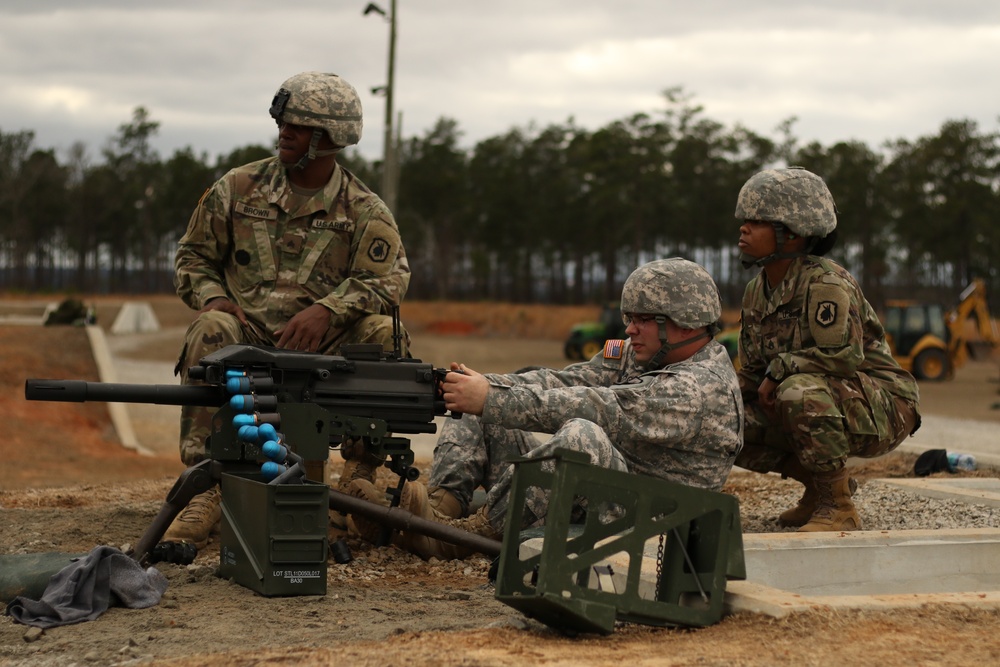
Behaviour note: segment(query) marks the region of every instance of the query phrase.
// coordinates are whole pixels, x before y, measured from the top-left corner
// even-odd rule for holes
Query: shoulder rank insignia
[[[621,359],[623,352],[624,340],[607,340],[605,343],[603,355],[605,359]]]

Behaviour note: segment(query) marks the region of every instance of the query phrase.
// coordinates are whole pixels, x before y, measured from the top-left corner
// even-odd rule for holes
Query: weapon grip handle
[[[453,372],[461,374],[465,374],[464,371],[458,370],[454,370],[443,368],[434,368],[433,371],[435,382],[435,391],[438,398],[443,402],[443,393],[441,389],[441,384],[448,373]],[[450,414],[451,418],[457,419],[461,419],[464,413],[451,411]]]

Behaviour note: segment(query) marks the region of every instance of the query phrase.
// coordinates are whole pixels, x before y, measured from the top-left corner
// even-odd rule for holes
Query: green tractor
[[[723,345],[726,349],[731,361],[739,368],[738,349],[740,330],[739,326],[731,326],[722,329],[716,336],[716,340]]]
[[[626,326],[622,320],[619,304],[615,302],[606,305],[602,311],[599,321],[579,323],[573,326],[564,345],[564,354],[567,359],[574,361],[589,360],[603,349],[605,342],[610,339],[622,339],[627,338],[625,331]]]

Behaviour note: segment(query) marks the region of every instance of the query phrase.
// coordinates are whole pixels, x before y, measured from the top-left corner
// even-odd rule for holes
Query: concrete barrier
[[[120,310],[110,330],[114,334],[150,333],[160,331],[160,325],[151,306],[148,302],[126,302]]]
[[[119,382],[103,330],[99,325],[87,325],[86,330],[101,382],[114,383]],[[115,430],[122,445],[144,455],[153,455],[153,453],[139,442],[134,430],[126,405],[122,403],[107,403],[108,410]]]

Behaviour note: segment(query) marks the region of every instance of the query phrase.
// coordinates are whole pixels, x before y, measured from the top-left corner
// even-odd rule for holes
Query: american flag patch
[[[608,340],[605,342],[604,353],[604,358],[609,359],[619,359],[622,357],[624,340]]]

